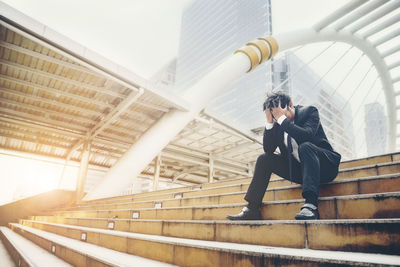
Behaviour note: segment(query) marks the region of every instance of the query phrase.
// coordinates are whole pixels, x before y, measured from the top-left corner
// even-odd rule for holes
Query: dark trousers
[[[330,182],[335,179],[338,173],[338,168],[340,161],[340,154],[317,146],[309,142],[303,142],[298,148],[300,163],[292,155],[292,176],[290,180],[289,175],[289,161],[287,155],[283,156],[275,154],[263,154],[258,157],[255,167],[253,178],[244,199],[254,205],[260,205],[264,196],[266,190],[268,186],[271,174],[274,173],[285,179],[289,180],[298,184],[302,184],[302,191],[303,197],[311,192],[318,196],[320,184]]]

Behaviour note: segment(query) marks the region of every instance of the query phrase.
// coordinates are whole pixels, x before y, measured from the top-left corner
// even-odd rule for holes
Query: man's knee
[[[269,162],[271,160],[272,156],[271,154],[264,153],[260,155],[259,155],[257,159],[256,164],[265,164]]]
[[[301,143],[298,147],[299,156],[306,154],[313,153],[314,153],[317,151],[315,150],[316,146],[310,142],[303,142],[305,143]]]
[[[259,155],[257,159],[257,163],[260,163],[265,161],[267,157],[265,153],[260,155]]]

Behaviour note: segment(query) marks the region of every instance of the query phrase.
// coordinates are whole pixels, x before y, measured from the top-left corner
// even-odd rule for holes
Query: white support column
[[[89,163],[90,155],[90,151],[91,145],[88,140],[83,144],[82,153],[82,154],[80,166],[78,174],[78,177],[76,189],[76,201],[79,202],[83,198],[84,192],[84,188],[86,180]]]
[[[159,153],[155,159],[155,165],[153,185],[153,191],[154,191],[158,190],[159,180],[160,175],[161,159],[161,153]]]
[[[213,183],[214,177],[214,161],[212,153],[210,153],[209,156],[209,164],[208,181],[209,183]]]

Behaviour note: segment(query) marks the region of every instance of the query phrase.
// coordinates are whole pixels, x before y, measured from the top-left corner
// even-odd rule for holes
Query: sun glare
[[[1,187],[0,192],[0,204],[16,200],[48,191],[59,188],[62,189],[73,189],[76,182],[77,167],[67,167],[64,173],[63,179],[60,181],[63,169],[63,165],[59,163],[49,161],[39,157],[26,157],[19,155],[6,155],[2,154],[0,157],[1,184],[6,185]]]

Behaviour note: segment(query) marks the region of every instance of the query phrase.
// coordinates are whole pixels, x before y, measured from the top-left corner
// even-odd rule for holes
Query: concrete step
[[[23,236],[44,249],[53,253],[53,254],[74,266],[147,266],[151,267],[166,266],[172,266],[172,265],[120,252],[107,248],[107,245],[110,240],[99,240],[100,246],[95,245],[80,241],[81,235],[71,238],[35,229],[17,224],[11,223],[9,225],[14,232]],[[30,265],[33,266],[58,266],[56,265],[46,264],[42,261],[39,265]],[[92,238],[88,236],[85,238]]]
[[[56,267],[73,266],[58,258],[49,252],[39,246],[17,234],[11,230],[5,227],[0,227],[0,236],[16,265],[17,266],[52,266]],[[0,266],[6,266],[6,261],[2,261]]]
[[[2,240],[0,237],[0,258],[1,266],[4,267],[15,267],[17,266],[14,262],[12,258],[5,245],[7,242],[3,242],[5,243],[4,245]],[[0,234],[1,236],[1,232]]]
[[[400,152],[395,153],[387,154],[386,154],[369,157],[351,160],[345,161],[340,163],[340,169],[345,169],[349,168],[358,167],[376,164],[393,162],[400,161]]]
[[[164,193],[164,191],[156,191],[149,195],[142,193],[129,196],[118,197],[110,199],[104,199],[96,201],[84,202],[79,206],[88,206],[102,204],[107,204],[129,202],[136,202],[140,201],[173,199],[209,195],[215,195],[236,192],[246,191],[251,180],[251,178],[246,179],[240,179],[235,182],[242,182],[229,185],[223,185],[214,187],[180,188],[180,192],[172,192]],[[339,181],[351,179],[356,179],[366,177],[374,177],[382,175],[399,174],[400,172],[400,162],[393,163],[387,163],[375,165],[370,165],[362,167],[345,169],[340,172],[335,180],[335,181]],[[293,185],[293,183],[281,178],[280,178],[270,181],[269,189]]]
[[[378,164],[398,162],[400,161],[400,153],[396,153],[392,154],[388,154],[371,157],[352,160],[350,161],[341,162],[339,170],[345,170],[353,168],[361,167],[374,166]],[[218,182],[212,183],[206,183],[201,185],[202,189],[214,187],[218,186],[231,185],[238,184],[237,182],[241,183],[245,183],[251,181],[251,178],[244,178],[242,179],[233,179],[225,181]]]
[[[390,156],[376,157],[376,158],[381,160],[363,159],[366,163],[361,166],[346,168],[342,168],[339,173],[337,178],[338,180],[342,179],[366,177],[370,176],[388,174],[400,173],[400,161],[398,159],[400,156],[400,152],[397,158],[397,154]],[[89,204],[98,203],[114,203],[130,201],[141,198],[144,200],[154,199],[159,195],[164,195],[168,194],[173,197],[181,192],[194,191],[201,189],[211,188],[232,185],[236,185],[251,182],[251,177],[248,178],[236,179],[212,183],[208,183],[200,185],[153,191],[124,196],[119,196],[84,202]],[[276,179],[276,187],[285,186],[291,183],[275,175],[271,176],[271,185],[273,187]],[[388,157],[391,159],[396,159],[396,161],[368,164],[377,161],[385,161]]]
[[[256,245],[188,239],[140,234],[73,226],[52,225],[51,231],[57,232],[57,235],[21,225],[11,224],[11,228],[19,232],[28,233],[43,238],[49,239],[50,235],[57,237],[61,235],[65,238],[80,240],[82,233],[86,234],[85,245],[91,244],[108,247],[120,252],[132,254],[151,259],[183,266],[267,266],[271,265],[278,266],[372,266],[395,266],[400,264],[400,257],[390,255],[326,251],[309,249],[301,249],[270,247]]]
[[[198,196],[190,196],[192,191],[186,192],[182,192],[182,198],[167,199],[171,195],[160,195],[166,198],[152,201],[137,201],[117,203],[90,205],[80,205],[68,208],[65,210],[89,210],[100,209],[104,210],[117,209],[133,209],[142,208],[165,207],[176,207],[202,205],[229,204],[234,203],[245,203],[244,197],[249,184],[236,185],[221,187],[217,191],[216,188],[202,190],[202,194]],[[361,194],[376,193],[393,192],[400,191],[400,174],[391,174],[357,179],[341,180],[326,184],[321,186],[320,193],[320,197],[348,195]],[[268,188],[264,197],[263,201],[287,200],[292,199],[302,199],[302,189],[300,185],[294,185],[277,188]]]
[[[393,192],[391,193],[351,195],[347,196],[327,197],[320,198],[319,209],[321,219],[361,219],[384,218],[400,218],[400,192]],[[225,220],[227,214],[237,214],[246,204],[235,204],[213,205],[166,208],[132,209],[99,210],[79,211],[60,211],[55,213],[56,216],[71,217],[98,218],[148,219],[179,220]],[[291,200],[264,202],[261,211],[263,220],[291,220],[300,209],[305,201],[300,200]]]
[[[77,226],[137,233],[175,237],[206,240],[270,246],[280,246],[294,248],[305,248],[356,252],[380,253],[385,254],[400,255],[400,219],[377,219],[355,220],[330,220],[308,221],[244,221],[240,222],[224,221],[200,221],[178,220],[138,220],[120,219],[74,218],[54,217],[46,216],[42,217],[38,216],[29,220],[20,220],[20,224],[56,233],[55,227]]]

